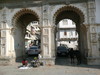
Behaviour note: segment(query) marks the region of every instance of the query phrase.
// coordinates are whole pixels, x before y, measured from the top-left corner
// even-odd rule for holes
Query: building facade
[[[78,49],[78,33],[76,31],[76,26],[74,22],[72,20],[68,19],[63,19],[65,20],[60,21],[57,29],[59,29],[56,31],[58,31],[56,36],[57,38],[57,46],[61,45],[59,44],[64,44],[68,46],[68,48],[73,48],[74,50]]]
[[[40,1],[32,0],[19,0],[15,1],[11,0],[1,0],[0,3],[0,57],[3,58],[3,57],[11,59],[20,57],[25,55],[25,50],[24,52],[25,46],[25,42],[23,38],[25,38],[25,33],[26,27],[30,22],[34,21],[38,21],[41,32],[41,46],[42,54],[41,52],[42,57],[41,60],[45,60],[47,64],[55,64],[55,50],[56,40],[57,26],[59,22],[63,19],[71,19],[76,25],[76,31],[78,32],[79,40],[78,38],[79,50],[81,51],[83,59],[86,60],[87,64],[98,65],[100,65],[100,28],[99,13],[97,12],[100,12],[99,9],[100,5],[97,3],[100,3],[100,1],[98,0],[55,0],[57,1],[51,0],[47,0],[49,1],[43,0],[38,0]]]
[[[39,41],[41,37],[40,29],[37,21],[35,21],[31,22],[26,28],[25,39],[25,48],[28,48],[32,45],[38,45],[39,43]]]

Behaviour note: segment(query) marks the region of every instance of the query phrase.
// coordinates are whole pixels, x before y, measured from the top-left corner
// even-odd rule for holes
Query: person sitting
[[[22,64],[22,65],[26,67],[28,65],[28,61],[25,59],[23,59]]]

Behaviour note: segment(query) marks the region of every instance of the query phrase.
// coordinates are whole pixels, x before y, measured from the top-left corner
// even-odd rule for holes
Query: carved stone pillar
[[[1,37],[1,42],[0,44],[1,46],[0,45],[1,49],[0,55],[4,57],[5,55],[6,57],[6,38],[7,30],[6,32],[7,22],[6,24],[7,20],[6,21],[7,8],[5,6],[2,10],[2,20],[0,25],[0,29],[1,33],[0,31],[1,35],[0,33]]]
[[[0,25],[1,37],[1,44],[0,42],[1,46],[1,52],[0,53],[2,57],[11,57],[12,55],[11,56],[12,48],[13,47],[14,47],[11,40],[11,29],[9,25],[8,15],[9,11],[9,9],[5,7],[2,9],[2,20]]]
[[[55,40],[52,40],[55,38],[53,37],[52,36],[52,32],[51,34],[52,30],[52,26],[43,26],[42,29],[42,33],[41,37],[42,37],[41,43],[42,55],[42,56],[41,60],[43,61],[44,59],[45,64],[54,64],[55,62],[55,58],[54,60],[52,53],[53,53],[52,50],[53,52],[52,48],[52,44],[55,44],[51,42]]]
[[[42,54],[41,52],[42,58],[40,59],[46,63],[44,64],[54,64],[55,62],[54,63],[54,58],[52,56],[52,26],[50,25],[50,21],[49,14],[50,16],[49,12],[50,14],[49,9],[49,5],[48,4],[44,4],[42,7],[42,20],[41,33],[42,31],[41,36],[41,46]],[[54,38],[53,37],[53,39],[54,39]]]
[[[90,32],[91,38],[91,43],[92,53],[92,57],[97,57],[98,55],[97,42],[97,35],[96,26],[92,26],[91,25],[90,30],[91,34]]]
[[[14,44],[14,40],[15,28],[11,28],[10,33],[11,37],[9,38],[11,38],[10,43],[11,41],[10,46],[11,50],[10,51],[10,57],[14,58],[15,56],[16,58],[15,51]]]
[[[88,57],[88,64],[95,65],[100,65],[100,58],[99,53],[98,42],[97,29],[95,25],[91,25],[90,28],[90,37],[91,51],[91,56]]]
[[[87,52],[88,52],[87,56],[90,57],[92,56],[92,53],[90,40],[90,26],[86,24],[85,27],[86,25],[87,35]]]
[[[56,30],[55,26],[52,26],[51,29],[51,53],[53,58],[57,57],[56,56]]]
[[[50,29],[47,27],[43,27],[43,33],[42,31],[43,34],[42,39],[43,37],[42,41],[43,45],[43,58],[50,58],[51,56],[50,52],[51,54],[50,47],[50,36],[49,38],[50,33]]]
[[[3,23],[2,21],[1,27],[2,27],[1,30],[1,44],[0,42],[1,46],[1,56],[6,56],[6,31],[2,26],[5,25],[4,21]]]

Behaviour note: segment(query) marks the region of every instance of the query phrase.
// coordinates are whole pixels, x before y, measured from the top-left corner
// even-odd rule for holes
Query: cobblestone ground
[[[18,66],[22,64],[21,63],[17,63],[13,65],[5,66],[0,66],[0,75],[100,75],[100,66],[96,66],[84,65],[83,64],[79,65],[73,64],[73,65],[67,62],[66,64],[67,59],[66,61],[60,62],[57,64],[53,66],[48,65],[46,66],[42,66],[35,68],[31,67],[33,68],[27,69],[19,69]],[[61,61],[60,58],[59,60]]]

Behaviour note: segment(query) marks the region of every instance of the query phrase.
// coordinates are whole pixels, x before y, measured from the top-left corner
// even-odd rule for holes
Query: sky
[[[96,2],[96,22],[97,24],[100,23],[100,0],[95,0]]]

